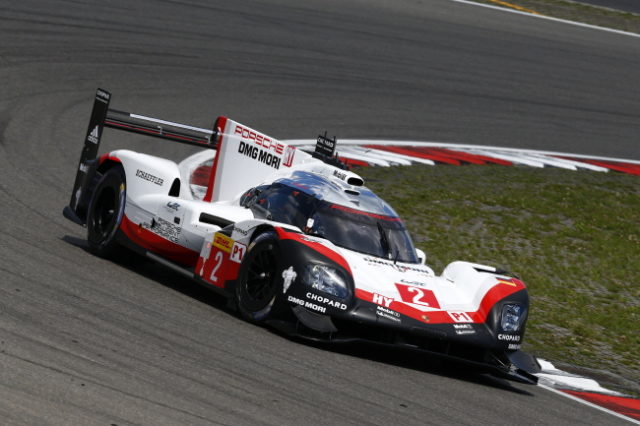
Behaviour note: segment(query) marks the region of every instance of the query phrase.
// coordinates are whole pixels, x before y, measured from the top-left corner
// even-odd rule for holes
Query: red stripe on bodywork
[[[113,155],[112,157],[110,153],[106,153],[99,157],[98,164],[100,165],[104,163],[106,161],[112,161],[116,162],[121,163],[121,160]]]
[[[172,242],[129,220],[124,214],[120,228],[123,233],[135,244],[161,256],[181,264],[192,267],[197,263],[199,253],[186,248],[178,244]]]
[[[607,395],[589,392],[562,390],[563,392],[581,398],[585,400],[621,414],[635,419],[640,420],[640,399]]]
[[[223,143],[224,137],[223,133],[225,130],[227,119],[226,117],[221,116],[217,118],[217,119],[214,127],[220,136],[218,142],[217,147],[217,151],[215,156],[212,170],[210,176],[207,191],[203,201],[208,202],[212,200],[213,191],[215,182],[215,176],[217,172],[218,164]]]
[[[465,312],[475,323],[484,323],[491,309],[497,302],[526,287],[520,280],[514,279],[510,279],[510,284],[498,283],[487,292],[481,302],[477,311],[473,312],[469,311]],[[456,323],[446,311],[424,311],[416,308],[412,305],[402,301],[394,299],[388,307],[393,310],[407,316],[422,322],[433,324],[446,323]],[[365,290],[360,289],[356,289],[355,294],[357,298],[373,303],[374,294]]]
[[[352,274],[350,267],[347,261],[338,253],[321,243],[310,240],[305,234],[289,231],[283,228],[277,227],[275,229],[278,235],[281,240],[294,240],[311,248],[317,252],[330,259],[348,271],[349,274]]]

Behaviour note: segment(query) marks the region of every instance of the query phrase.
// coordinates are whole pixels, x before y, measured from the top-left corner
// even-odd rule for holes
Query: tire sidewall
[[[236,304],[241,315],[246,320],[257,323],[273,318],[278,315],[282,309],[282,269],[281,250],[278,241],[277,234],[272,231],[267,231],[261,233],[250,243],[239,272],[235,293]],[[275,271],[275,281],[273,285],[273,293],[271,299],[267,305],[259,309],[255,310],[248,306],[247,299],[249,297],[246,288],[248,268],[251,262],[262,250],[273,250],[276,264]]]
[[[87,240],[89,244],[89,248],[93,253],[102,257],[108,257],[114,254],[118,245],[116,241],[116,235],[123,218],[126,201],[126,181],[124,171],[119,164],[105,172],[99,180],[92,195],[88,210],[87,221]],[[116,198],[115,205],[116,216],[115,220],[110,223],[108,231],[105,235],[98,231],[96,226],[98,202],[103,193],[108,190],[114,192]]]

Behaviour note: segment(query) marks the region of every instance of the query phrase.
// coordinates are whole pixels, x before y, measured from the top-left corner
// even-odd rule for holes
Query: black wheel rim
[[[271,247],[266,247],[255,254],[248,267],[245,284],[245,290],[253,310],[259,310],[271,302],[275,291],[275,285],[277,278],[277,260],[274,253],[269,248]]]
[[[95,205],[92,226],[94,233],[99,241],[103,241],[108,238],[112,230],[117,217],[117,212],[116,210],[118,202],[117,195],[113,188],[106,187],[101,191]]]

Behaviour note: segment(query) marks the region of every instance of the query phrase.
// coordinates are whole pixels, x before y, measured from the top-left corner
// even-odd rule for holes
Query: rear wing
[[[98,153],[104,128],[110,128],[144,135],[207,149],[217,149],[213,163],[206,194],[203,201],[210,202],[233,199],[239,192],[264,181],[268,176],[282,172],[300,163],[320,160],[329,163],[337,161],[337,157],[329,158],[335,152],[335,141],[323,136],[319,137],[318,144],[322,144],[322,149],[317,148],[313,156],[290,145],[222,116],[217,118],[212,130],[187,125],[153,118],[109,108],[111,96],[106,90],[98,89],[96,95],[79,162],[69,205],[64,208],[63,213],[66,218],[78,224],[85,225],[90,201],[99,176],[97,172],[99,165]]]
[[[144,135],[208,149],[215,149],[217,145],[219,132],[218,123],[223,117],[218,119],[212,130],[195,127],[116,110],[109,108],[111,95],[107,90],[97,89],[91,115],[84,142],[84,146],[80,157],[75,180],[69,205],[64,208],[63,213],[66,218],[84,226],[92,189],[95,185],[98,152],[104,128],[106,127]]]

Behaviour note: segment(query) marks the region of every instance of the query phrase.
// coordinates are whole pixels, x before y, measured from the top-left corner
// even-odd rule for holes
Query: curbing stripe
[[[611,415],[638,425],[640,425],[640,421],[634,419],[627,416],[590,402],[584,399],[578,397],[542,384],[538,384],[538,386],[549,391],[583,404],[604,412]]]
[[[573,21],[557,18],[539,14],[533,14],[521,11],[510,9],[503,7],[480,3],[477,3],[473,1],[465,0],[450,0],[454,2],[488,8],[505,12],[527,16],[571,25],[591,29],[608,32],[616,34],[640,38],[640,34],[604,27]]]
[[[636,160],[557,152],[478,145],[412,141],[343,139],[340,144],[344,147],[337,152],[340,156],[373,165],[383,166],[402,165],[409,165],[413,163],[432,164],[435,162],[456,165],[467,163],[479,164],[494,163],[504,165],[522,165],[539,168],[548,167],[557,167],[575,171],[583,169],[599,172],[607,172],[611,170],[634,175],[640,175],[640,161]],[[315,141],[306,140],[286,140],[285,142],[307,151],[313,151]]]

